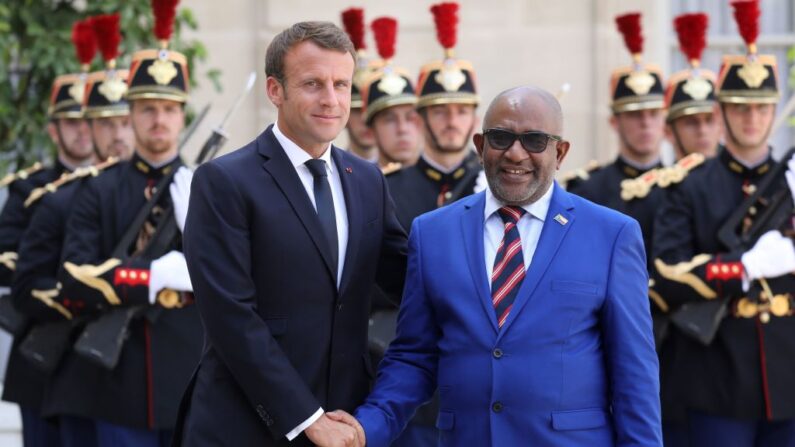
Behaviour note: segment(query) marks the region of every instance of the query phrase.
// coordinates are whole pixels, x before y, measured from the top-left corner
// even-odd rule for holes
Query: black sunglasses
[[[524,150],[533,153],[540,153],[545,150],[550,140],[562,141],[562,137],[539,131],[530,131],[519,134],[508,130],[496,128],[484,130],[483,134],[491,147],[497,150],[506,150],[510,148],[518,138]]]

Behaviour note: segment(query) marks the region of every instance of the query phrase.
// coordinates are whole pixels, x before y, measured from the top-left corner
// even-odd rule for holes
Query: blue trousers
[[[744,420],[711,415],[699,411],[691,410],[688,415],[689,423],[689,436],[691,445],[702,447],[723,447],[727,446],[738,447],[795,447],[795,419],[777,421],[755,420]]]
[[[22,426],[23,445],[26,447],[60,447],[59,435],[57,427],[40,416],[37,409],[26,407],[20,407]]]
[[[688,436],[688,425],[683,421],[670,422],[672,421],[663,421],[662,425],[663,443],[664,447],[689,447]]]
[[[96,428],[98,447],[169,447],[173,436],[173,431],[169,430],[148,430],[136,429],[117,425],[101,421],[96,421]]]
[[[75,416],[64,415],[59,417],[59,427],[61,447],[98,447],[96,434],[95,421],[86,418]]]

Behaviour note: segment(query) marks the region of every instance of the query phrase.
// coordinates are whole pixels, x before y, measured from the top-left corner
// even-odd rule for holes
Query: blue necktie
[[[499,327],[503,326],[510,312],[516,296],[525,276],[525,267],[522,254],[522,248],[520,236],[517,226],[517,222],[526,211],[521,207],[505,206],[497,210],[504,223],[504,235],[496,254],[491,280],[492,284],[492,299]]]
[[[314,185],[313,189],[317,213],[326,239],[328,242],[332,257],[332,270],[336,278],[338,265],[338,239],[334,204],[328,177],[325,161],[320,159],[312,159],[305,163],[312,174],[314,178]]]

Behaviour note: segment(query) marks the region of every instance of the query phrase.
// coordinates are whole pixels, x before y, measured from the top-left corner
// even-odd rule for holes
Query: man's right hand
[[[356,429],[344,423],[334,421],[325,414],[305,430],[307,437],[315,444],[321,447],[361,447],[358,437]]]

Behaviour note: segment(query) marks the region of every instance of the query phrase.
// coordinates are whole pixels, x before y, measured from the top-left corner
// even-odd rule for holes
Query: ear
[[[557,162],[556,169],[559,170],[563,162],[569,151],[570,147],[570,143],[566,140],[562,140],[556,144],[556,156]]]
[[[610,125],[614,131],[617,131],[618,129],[618,119],[616,115],[614,114],[613,113],[610,117],[609,121]]]
[[[479,133],[475,133],[473,136],[473,142],[476,148],[478,154],[480,158],[481,164],[483,163],[484,141],[484,137],[483,134]]]
[[[269,76],[266,81],[266,93],[271,102],[278,108],[284,101],[284,87],[281,82],[274,77],[273,76]]]
[[[56,146],[60,147],[60,137],[58,131],[57,125],[54,121],[50,121],[47,125],[47,131],[49,136],[53,142]]]
[[[664,131],[665,137],[668,142],[672,145],[675,145],[676,143],[673,133],[673,128],[672,130],[673,123],[667,123],[665,126]]]

